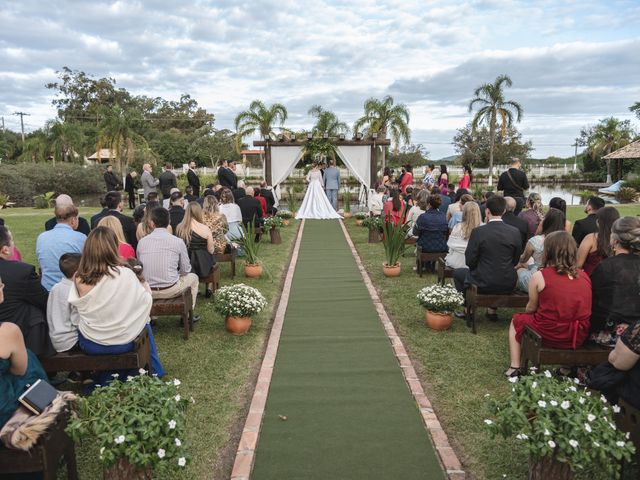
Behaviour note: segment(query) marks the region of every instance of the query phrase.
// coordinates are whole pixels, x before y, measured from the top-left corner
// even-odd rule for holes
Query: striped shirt
[[[191,273],[191,266],[185,243],[179,238],[170,234],[166,228],[155,228],[152,232],[141,239],[137,247],[137,257],[143,265],[143,274],[151,288],[161,288],[171,286],[177,282],[180,274]]]

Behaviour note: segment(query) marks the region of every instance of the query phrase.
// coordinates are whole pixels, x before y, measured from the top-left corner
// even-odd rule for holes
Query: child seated
[[[78,268],[82,254],[76,253],[66,253],[61,256],[59,262],[59,267],[64,277],[59,283],[55,284],[49,294],[47,305],[47,320],[49,327],[49,333],[53,346],[57,352],[64,352],[72,350],[78,350],[78,329],[79,317],[76,307],[69,304],[68,299],[70,290],[73,286],[72,278]]]

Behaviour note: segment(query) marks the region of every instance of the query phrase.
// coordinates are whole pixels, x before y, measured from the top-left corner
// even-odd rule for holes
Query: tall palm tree
[[[45,160],[49,152],[48,143],[45,135],[40,130],[31,135],[27,138],[22,149],[22,152],[19,158],[23,161],[32,161],[34,164],[41,160]]]
[[[313,105],[308,112],[309,115],[316,118],[316,122],[312,129],[312,133],[316,136],[324,137],[325,134],[329,137],[336,137],[342,134],[349,134],[349,128],[347,124],[339,120],[337,116],[332,112],[324,109],[319,105]],[[331,144],[323,145],[323,146],[316,152],[307,152],[312,154],[319,153],[324,155],[329,154],[335,162],[335,147]]]
[[[240,152],[243,138],[258,132],[262,140],[266,137],[275,138],[274,125],[279,124],[281,128],[289,115],[285,106],[279,103],[275,103],[267,107],[264,103],[259,100],[255,100],[250,103],[249,109],[241,112],[235,117],[236,141],[236,149]]]
[[[72,161],[78,152],[82,153],[84,145],[84,135],[78,124],[55,120],[47,122],[46,127],[51,148],[54,166],[58,155],[62,161]]]
[[[630,143],[633,137],[633,132],[628,121],[621,121],[613,117],[609,117],[600,121],[593,129],[588,140],[588,147],[591,152],[593,157],[603,157],[616,150],[625,146]],[[607,183],[611,183],[610,162],[611,161],[607,160]]]
[[[357,134],[361,129],[365,128],[368,135],[376,133],[385,139],[389,133],[394,143],[394,149],[397,153],[401,142],[409,143],[411,134],[410,130],[408,126],[410,117],[409,111],[406,105],[402,104],[394,105],[394,101],[392,97],[388,95],[381,100],[374,98],[370,98],[364,102],[364,115],[357,120],[354,125],[354,130]],[[382,147],[382,167],[383,171],[385,167],[385,157],[386,149]]]
[[[488,124],[490,136],[489,167],[489,186],[492,186],[493,161],[496,131],[499,123],[501,135],[504,136],[508,127],[512,126],[515,114],[515,120],[520,123],[523,113],[522,106],[517,102],[505,99],[503,90],[505,86],[512,87],[512,81],[510,77],[504,74],[497,77],[493,83],[483,84],[474,91],[474,97],[471,101],[468,108],[471,113],[477,106],[478,109],[472,121],[472,130],[474,133],[480,123]]]

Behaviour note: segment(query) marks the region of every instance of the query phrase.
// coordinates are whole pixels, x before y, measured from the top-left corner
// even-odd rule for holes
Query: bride
[[[308,187],[301,206],[298,211],[296,217],[298,219],[337,219],[342,218],[336,211],[331,204],[324,190],[324,183],[322,174],[317,164],[314,163],[313,167],[309,172],[307,176]]]

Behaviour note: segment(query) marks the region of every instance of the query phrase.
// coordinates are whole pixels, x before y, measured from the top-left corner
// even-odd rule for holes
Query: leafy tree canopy
[[[489,165],[491,145],[489,128],[483,127],[474,129],[471,122],[464,127],[458,130],[453,140],[454,148],[458,156],[458,162],[464,165],[480,167],[485,167]],[[506,127],[504,135],[499,130],[494,133],[494,148],[493,155],[495,164],[507,164],[510,158],[515,156],[524,160],[530,157],[530,153],[534,150],[531,140],[522,141],[522,135],[515,126]]]

